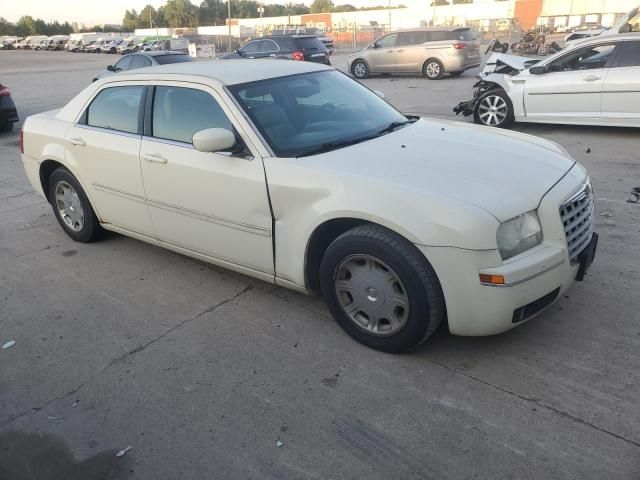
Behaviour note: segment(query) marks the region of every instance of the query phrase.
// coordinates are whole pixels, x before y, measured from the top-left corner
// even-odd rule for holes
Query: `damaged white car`
[[[476,123],[494,127],[508,127],[515,122],[523,122],[630,127],[640,127],[640,37],[636,34],[629,34],[592,38],[543,60],[504,54],[492,54],[480,75],[481,80],[474,85],[474,99],[458,104],[454,109],[455,114],[473,115]]]

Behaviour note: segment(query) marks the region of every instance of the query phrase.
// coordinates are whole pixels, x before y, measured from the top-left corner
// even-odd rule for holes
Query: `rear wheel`
[[[476,105],[474,113],[474,122],[480,124],[493,127],[505,128],[513,124],[514,120],[513,106],[507,94],[502,90],[495,89],[487,92],[481,96]]]
[[[415,348],[425,341],[437,328],[444,317],[444,300],[436,274],[422,254],[409,242],[394,232],[374,224],[366,224],[351,229],[339,237],[329,246],[322,259],[320,270],[321,290],[326,303],[337,323],[358,342],[375,349],[388,352],[405,352]]]
[[[73,240],[84,243],[93,242],[97,237],[101,230],[97,217],[82,187],[73,175],[66,169],[62,167],[55,170],[49,178],[49,199],[52,205],[55,216],[64,230]]]
[[[443,64],[439,60],[435,59],[429,59],[423,66],[423,75],[431,80],[438,80],[442,78],[445,72]]]
[[[352,74],[358,79],[363,79],[367,78],[370,74],[368,65],[362,60],[358,60],[353,63],[352,68]]]

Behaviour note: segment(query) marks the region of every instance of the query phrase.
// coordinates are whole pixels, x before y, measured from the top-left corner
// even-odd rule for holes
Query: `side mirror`
[[[374,49],[380,48],[379,44],[375,43],[373,43],[372,46],[373,50]]]
[[[549,71],[547,67],[548,66],[534,66],[529,69],[529,71],[530,73],[536,75],[547,73]]]
[[[221,128],[209,128],[197,132],[193,135],[192,140],[195,149],[202,152],[215,152],[228,150],[235,146],[236,142],[235,135],[229,130]]]
[[[116,68],[112,65],[108,65],[107,68],[108,71],[115,72],[116,70]]]
[[[385,98],[385,96],[383,92],[378,90],[374,90],[374,93],[378,96],[383,99]]]

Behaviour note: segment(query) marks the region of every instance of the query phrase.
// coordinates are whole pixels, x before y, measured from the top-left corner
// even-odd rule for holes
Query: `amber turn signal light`
[[[501,275],[479,274],[480,282],[484,284],[499,285],[503,285],[505,284],[504,277]]]

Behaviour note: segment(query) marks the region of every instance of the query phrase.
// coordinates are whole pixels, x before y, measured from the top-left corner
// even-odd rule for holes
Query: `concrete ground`
[[[0,344],[15,339],[16,345],[0,351],[0,479],[54,478],[52,471],[76,479],[329,479],[375,478],[386,479],[639,479],[640,470],[640,205],[625,202],[632,187],[640,186],[638,130],[551,126],[518,126],[518,130],[557,141],[590,170],[598,201],[597,229],[601,235],[598,256],[587,279],[540,317],[504,335],[480,338],[451,337],[443,328],[421,349],[408,355],[389,355],[370,350],[352,341],[333,321],[320,300],[293,293],[115,234],[90,245],[73,243],[58,226],[48,204],[31,191],[20,162],[16,132],[0,137]],[[90,81],[94,73],[117,57],[57,52],[0,52],[0,81],[10,86],[22,117],[62,105]],[[365,81],[403,111],[452,119],[451,107],[471,95],[472,73],[432,83],[420,77],[380,78]],[[116,457],[116,451],[132,446],[124,456]]]

